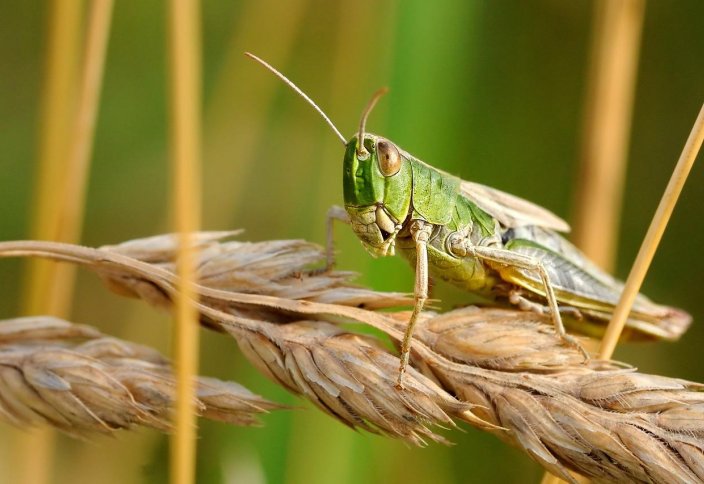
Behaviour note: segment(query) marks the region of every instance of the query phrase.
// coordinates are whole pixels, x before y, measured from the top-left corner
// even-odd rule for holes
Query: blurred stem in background
[[[57,227],[63,215],[58,212],[63,203],[64,190],[71,126],[66,120],[74,119],[76,95],[77,64],[79,60],[79,47],[81,28],[82,10],[79,2],[65,2],[57,1],[52,3],[46,46],[45,82],[43,88],[38,167],[35,173],[35,183],[29,239],[52,240],[57,237]],[[42,260],[29,260],[24,281],[22,300],[22,314],[46,312],[64,317],[69,312],[70,296],[66,288],[57,284],[57,280],[71,284],[73,268],[62,270],[62,266]]]
[[[176,264],[176,271],[179,277],[177,297],[175,303],[175,327],[172,352],[177,379],[176,385],[177,391],[174,420],[174,432],[171,439],[170,458],[170,481],[175,484],[189,484],[195,482],[197,416],[195,412],[195,377],[198,371],[199,339],[198,313],[195,304],[196,293],[194,288],[197,262],[197,254],[192,240],[193,234],[200,228],[201,194],[200,160],[201,156],[201,22],[199,0],[171,0],[168,11],[170,62],[170,135],[172,172],[171,191],[171,204],[174,228],[179,233],[179,245]]]
[[[614,269],[627,160],[641,36],[645,6],[645,0],[599,0],[595,3],[591,53],[588,77],[588,89],[583,122],[581,164],[576,190],[573,242],[584,251],[593,262],[610,272]]]
[[[30,238],[78,243],[82,228],[86,189],[91,156],[113,5],[112,0],[96,0],[90,3],[80,76],[77,80],[82,12],[82,2],[52,2],[49,31],[47,38],[46,83],[44,88],[40,142],[39,167],[35,176],[35,209],[32,219]],[[70,316],[76,268],[40,260],[30,260],[24,284],[21,314],[48,314],[65,318]],[[17,482],[46,483],[52,474],[55,436],[50,429],[39,429],[21,437],[15,448],[21,457],[15,461],[18,471]]]

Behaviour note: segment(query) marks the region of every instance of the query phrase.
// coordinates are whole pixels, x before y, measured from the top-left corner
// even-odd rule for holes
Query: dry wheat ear
[[[304,241],[271,241],[251,243],[230,240],[232,232],[204,232],[196,235],[199,254],[198,308],[203,326],[232,335],[253,365],[275,382],[313,401],[319,408],[346,424],[421,445],[430,440],[447,442],[435,428],[455,426],[455,420],[464,421],[520,448],[544,468],[570,482],[575,482],[568,469],[602,482],[702,482],[704,478],[704,397],[702,384],[639,372],[627,365],[613,361],[584,361],[579,351],[563,345],[544,316],[506,309],[468,307],[441,314],[426,313],[413,341],[413,362],[403,392],[395,388],[399,359],[382,339],[354,333],[339,323],[368,324],[398,342],[408,313],[378,311],[410,303],[405,294],[377,292],[351,284],[352,273],[316,270],[324,260],[322,248]],[[114,292],[140,298],[157,307],[170,309],[175,291],[174,261],[177,239],[169,234],[97,249],[47,242],[0,242],[0,257],[35,256],[76,263],[95,271]],[[111,427],[145,419],[135,398],[135,408],[121,415],[94,415]],[[256,396],[242,405],[258,412],[275,407]],[[147,413],[159,428],[166,426],[162,411]],[[134,351],[153,355],[152,351],[121,341],[121,348],[142,348]],[[228,412],[217,406],[216,414],[226,421],[249,417],[222,417]],[[95,331],[61,322],[71,331]],[[199,395],[204,415],[209,416],[208,402]],[[79,357],[102,361],[93,354],[83,355]],[[51,378],[41,384],[61,386]],[[87,389],[88,400],[100,398]],[[147,355],[145,366],[157,364]],[[12,421],[11,413],[4,407],[3,415]],[[113,384],[114,376],[107,374],[106,380]],[[10,365],[15,376],[21,370]],[[118,355],[106,359],[121,361]]]

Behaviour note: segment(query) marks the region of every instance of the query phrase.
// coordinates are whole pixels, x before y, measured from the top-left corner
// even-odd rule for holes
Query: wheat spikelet
[[[413,299],[404,294],[387,292],[381,293],[350,284],[355,273],[339,271],[322,272],[315,266],[321,262],[322,252],[320,246],[301,240],[276,240],[251,243],[223,239],[236,235],[241,231],[223,232],[200,232],[194,237],[199,253],[198,275],[201,285],[225,291],[252,294],[264,294],[282,298],[378,309],[410,304]],[[171,233],[127,242],[112,246],[104,246],[102,249],[146,262],[175,273],[174,261],[177,248],[177,240]]]
[[[672,378],[643,374],[616,362],[594,360],[584,365],[577,350],[562,345],[541,316],[508,310],[467,308],[432,318],[423,325],[419,338],[428,345],[430,351],[420,350],[425,365],[447,389],[461,399],[478,405],[476,412],[479,417],[511,431],[505,433],[493,431],[500,437],[520,446],[547,469],[566,480],[571,480],[563,469],[567,467],[599,481],[694,482],[704,479],[704,394],[700,393],[702,385]],[[531,333],[533,345],[511,344],[523,341]],[[480,347],[479,352],[471,353],[466,349]],[[483,367],[471,369],[466,362]],[[467,334],[474,335],[473,342],[466,339]]]
[[[118,429],[142,425],[166,431],[170,430],[170,411],[174,402],[175,382],[168,361],[153,349],[106,336],[88,326],[73,324],[53,317],[27,317],[0,322],[0,418],[21,427],[46,423],[75,436],[84,436],[92,432],[108,433]],[[208,418],[239,425],[253,425],[258,423],[257,414],[279,407],[255,395],[236,383],[201,377],[197,382],[196,406],[200,414]]]
[[[208,246],[201,261],[200,312],[203,323],[232,335],[255,366],[275,381],[313,401],[316,405],[349,425],[383,433],[421,445],[427,439],[442,441],[429,425],[452,426],[451,419],[463,419],[522,449],[550,472],[572,482],[568,468],[598,481],[697,482],[704,480],[704,395],[701,384],[661,376],[642,374],[622,363],[593,360],[585,364],[578,351],[563,345],[543,316],[506,309],[469,307],[438,315],[425,312],[413,343],[413,366],[404,392],[393,389],[399,359],[374,337],[356,335],[333,324],[341,321],[366,323],[398,340],[402,334],[406,313],[380,313],[355,306],[386,307],[404,301],[403,295],[376,293],[348,285],[349,274],[316,272],[309,264],[324,257],[321,250],[303,242],[284,241],[231,245],[217,241],[224,234],[200,234],[199,242]],[[175,281],[170,260],[174,241],[166,236],[150,240],[151,250],[138,241],[104,250],[37,242],[0,243],[0,255],[36,255],[81,263],[99,273],[112,289],[169,308]],[[212,256],[231,261],[241,257],[251,263],[237,265],[237,275],[203,271]],[[274,282],[267,285],[266,277],[273,274]],[[244,247],[248,255],[233,253]],[[294,257],[296,250],[309,256]],[[135,260],[133,254],[150,263]],[[365,294],[373,301],[366,305]]]
[[[471,412],[473,405],[456,400],[430,380],[414,370],[409,373],[404,392],[395,391],[395,384],[399,361],[374,338],[346,332],[335,326],[321,321],[301,321],[283,325],[261,322],[257,331],[248,331],[225,320],[222,324],[237,340],[243,352],[260,371],[295,393],[304,395],[324,411],[350,426],[401,438],[414,444],[422,445],[429,439],[441,442],[447,442],[444,438],[431,430],[429,425],[454,426],[453,417],[482,424]]]

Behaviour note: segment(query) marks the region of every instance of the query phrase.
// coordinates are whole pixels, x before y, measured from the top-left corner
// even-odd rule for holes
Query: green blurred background
[[[347,137],[354,132],[367,97],[382,84],[392,89],[370,118],[369,130],[385,135],[427,162],[461,177],[496,187],[537,202],[569,220],[577,171],[593,6],[590,1],[445,1],[207,0],[202,3],[204,62],[204,229],[246,228],[246,239],[304,238],[323,243],[326,208],[342,201],[341,172],[342,149],[322,119],[276,79],[241,54],[248,49],[278,67],[320,104]],[[268,398],[305,408],[264,416],[264,427],[240,429],[201,421],[198,462],[198,482],[537,482],[543,472],[524,455],[473,429],[448,432],[454,447],[410,448],[399,442],[350,430],[273,385],[252,370],[229,338],[203,332],[201,373],[236,380]],[[124,2],[116,3],[103,88],[83,234],[84,244],[99,245],[169,231],[165,6],[160,2]],[[624,279],[704,97],[704,2],[652,0],[647,4],[637,84],[617,275]],[[0,2],[0,240],[27,238],[37,155],[40,106],[49,7],[44,2]],[[621,345],[615,356],[648,371],[704,382],[700,343],[704,342],[704,310],[701,299],[704,268],[702,219],[704,172],[701,162],[694,169],[642,291],[659,302],[688,309],[696,320],[690,332],[678,344]],[[165,482],[168,439],[152,431],[138,431],[85,443],[60,437],[53,482]],[[138,303],[110,295],[93,275],[79,273],[73,321],[96,325],[104,331],[169,351],[170,319]],[[349,230],[338,230],[339,268],[360,272],[360,282],[379,289],[410,291],[413,273],[401,259],[371,260]],[[0,272],[0,317],[17,316],[21,261],[1,261]],[[435,293],[448,306],[468,300],[466,296],[439,284]],[[2,437],[14,431],[2,425]],[[4,456],[1,469],[12,465]]]

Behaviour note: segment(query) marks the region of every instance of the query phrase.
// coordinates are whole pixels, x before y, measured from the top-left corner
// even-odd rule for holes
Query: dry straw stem
[[[584,119],[581,162],[573,228],[573,242],[601,267],[609,270],[613,267],[616,250],[626,164],[641,33],[645,8],[645,0],[600,0],[594,3],[594,16],[588,89]]]
[[[65,180],[68,142],[71,137],[71,123],[66,121],[74,119],[76,99],[76,76],[79,57],[79,45],[81,29],[81,2],[57,2],[52,4],[52,9],[48,24],[47,51],[42,97],[41,126],[37,172],[35,182],[30,230],[31,238],[52,240],[57,238],[57,220],[65,216],[58,211],[63,205],[63,183],[56,182]],[[27,276],[23,282],[22,307],[24,313],[49,312],[53,314],[66,314],[71,299],[67,297],[66,286],[71,286],[69,273],[48,261],[30,260],[28,266]],[[36,464],[32,462],[31,467],[36,468]]]
[[[52,426],[74,436],[83,437],[96,433],[107,433],[140,425],[166,431],[171,430],[171,412],[175,398],[175,379],[168,361],[154,349],[106,336],[90,326],[73,324],[54,317],[39,316],[0,321],[0,418],[21,428],[40,424]],[[198,413],[207,418],[237,425],[253,425],[258,423],[257,414],[280,407],[252,393],[238,384],[200,376],[193,382],[196,389],[193,405]]]
[[[322,249],[302,241],[275,241],[252,244],[218,241],[226,233],[200,233],[195,236],[200,248],[198,306],[202,323],[231,334],[254,365],[275,381],[313,401],[320,408],[346,424],[421,444],[428,440],[445,441],[431,426],[451,427],[455,419],[463,420],[519,447],[550,472],[572,482],[568,468],[599,481],[695,482],[704,480],[704,397],[702,385],[677,379],[643,374],[617,362],[593,360],[585,365],[579,352],[564,346],[543,316],[506,309],[469,307],[440,315],[425,314],[412,345],[414,369],[409,372],[405,392],[394,389],[399,358],[377,338],[356,334],[335,323],[356,322],[369,324],[398,341],[402,336],[406,313],[384,313],[360,307],[379,308],[405,300],[393,293],[385,305],[385,295],[349,285],[348,274],[312,270],[310,262],[325,263]],[[177,243],[175,236],[162,236],[101,249],[42,242],[0,242],[0,256],[39,256],[80,263],[97,272],[118,293],[140,297],[157,306],[170,308],[175,289],[173,259]]]
[[[57,197],[61,202],[60,215],[54,222],[56,226],[52,232],[52,236],[64,241],[75,241],[80,239],[85,201],[85,196],[92,152],[107,48],[114,0],[94,0],[90,6],[86,32],[85,48],[76,113],[72,128],[64,172],[65,179],[61,189],[61,194]]]
[[[176,403],[175,428],[170,450],[170,483],[188,484],[195,481],[196,443],[196,420],[193,404],[194,387],[193,380],[198,370],[199,336],[197,319],[198,315],[192,301],[197,295],[194,288],[195,261],[196,257],[190,235],[199,228],[201,204],[200,187],[201,131],[201,103],[200,92],[201,60],[200,17],[198,0],[170,0],[168,12],[170,71],[171,88],[170,92],[171,114],[170,131],[172,158],[171,206],[173,211],[175,228],[179,233],[180,242],[177,256],[178,292],[175,302],[175,327],[173,343],[173,353],[176,360],[178,398]]]
[[[85,188],[91,152],[113,0],[94,0],[91,4],[87,25],[79,78],[77,80],[82,10],[82,2],[53,2],[47,46],[46,79],[44,85],[39,165],[36,187],[36,200],[32,223],[32,236],[41,239],[55,239],[71,242],[78,241],[82,223]],[[56,315],[66,315],[70,310],[75,268],[50,263],[46,261],[31,261],[25,282],[22,305],[24,314],[48,313]],[[19,457],[17,467],[21,475],[15,476],[18,481],[40,483],[49,482],[53,455],[54,439],[50,433],[44,431],[24,438],[15,444]]]
[[[604,336],[599,354],[600,358],[610,358],[616,346],[631,308],[650,265],[685,182],[692,167],[704,140],[704,106],[703,104],[662,197],[625,284],[620,300],[615,309],[614,314]]]

